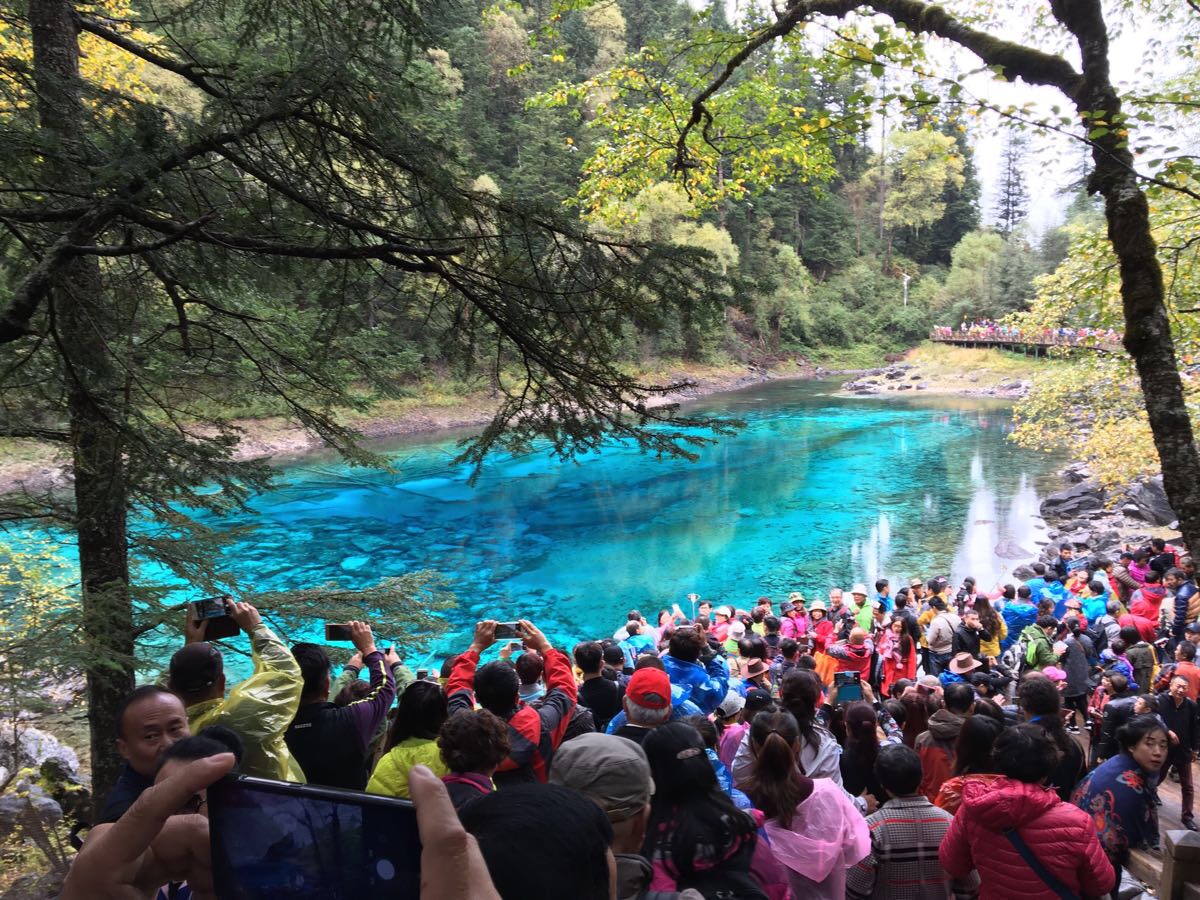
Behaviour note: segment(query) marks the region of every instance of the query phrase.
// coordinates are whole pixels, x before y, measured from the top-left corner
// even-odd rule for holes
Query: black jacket
[[[1169,752],[1172,756],[1188,751],[1200,751],[1200,722],[1197,718],[1197,704],[1186,697],[1178,707],[1168,693],[1158,695],[1158,713],[1169,729],[1179,737],[1179,745],[1172,745]]]
[[[1198,591],[1197,585],[1192,580],[1187,580],[1176,590],[1174,602],[1174,616],[1172,624],[1172,634],[1177,640],[1181,641],[1185,639],[1186,618],[1189,601]]]
[[[1118,729],[1132,718],[1134,704],[1137,695],[1129,694],[1110,699],[1104,707],[1104,715],[1099,750],[1099,757],[1106,760],[1117,754],[1120,749],[1116,739],[1116,733]]]
[[[125,763],[117,781],[107,798],[94,824],[115,823],[137,799],[145,789],[153,785],[153,780],[138,773]]]
[[[979,659],[981,655],[980,646],[981,640],[990,638],[987,632],[982,630],[976,631],[968,628],[961,624],[954,629],[952,640],[952,653],[956,654],[964,652],[968,653],[972,658]]]

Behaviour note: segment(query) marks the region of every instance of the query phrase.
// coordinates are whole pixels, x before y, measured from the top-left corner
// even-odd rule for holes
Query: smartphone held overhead
[[[188,615],[190,620],[197,624],[205,622],[204,639],[215,640],[236,636],[241,629],[229,614],[230,606],[230,598],[223,596],[215,596],[188,603]]]
[[[856,672],[838,672],[833,675],[836,692],[837,705],[842,706],[863,700],[863,695],[860,674]]]
[[[503,640],[510,639],[522,640],[526,636],[522,630],[519,622],[501,622],[496,625],[494,633],[495,640]]]
[[[352,642],[353,640],[349,624],[343,623],[326,623],[325,628],[325,641]]]

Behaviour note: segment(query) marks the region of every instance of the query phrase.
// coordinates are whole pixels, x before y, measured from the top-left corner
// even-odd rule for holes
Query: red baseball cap
[[[669,678],[665,672],[656,668],[648,667],[635,671],[628,684],[626,694],[635,705],[652,710],[660,710],[668,708],[671,704],[671,688]]]

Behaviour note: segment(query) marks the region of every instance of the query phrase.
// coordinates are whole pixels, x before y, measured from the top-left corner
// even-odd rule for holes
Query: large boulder
[[[1022,565],[1017,567],[1013,571],[1013,578],[1021,582],[1025,582],[1034,578],[1036,574],[1032,567],[1028,565]]]
[[[1069,519],[1091,511],[1103,509],[1107,498],[1107,492],[1094,480],[1087,480],[1046,496],[1041,505],[1042,515],[1047,518],[1062,519]]]
[[[1178,518],[1165,494],[1161,475],[1148,479],[1133,486],[1128,493],[1128,501],[1137,508],[1136,516],[1149,524],[1156,526],[1167,526]]]
[[[14,739],[13,729],[8,728],[0,729],[0,758],[7,763],[15,763],[15,769],[19,770],[25,768],[39,769],[50,760],[56,760],[63,771],[73,777],[79,774],[79,760],[74,750],[48,733],[32,727],[18,729]]]

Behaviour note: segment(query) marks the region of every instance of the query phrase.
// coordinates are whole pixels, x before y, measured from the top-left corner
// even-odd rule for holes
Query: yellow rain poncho
[[[298,709],[303,683],[300,667],[289,650],[270,629],[260,623],[251,634],[254,670],[248,678],[234,686],[225,698],[205,701],[191,705],[186,709],[192,735],[208,725],[221,724],[235,731],[245,742],[245,752],[240,768],[243,774],[266,778],[302,782],[306,780],[302,770],[289,753],[284,736]]]

